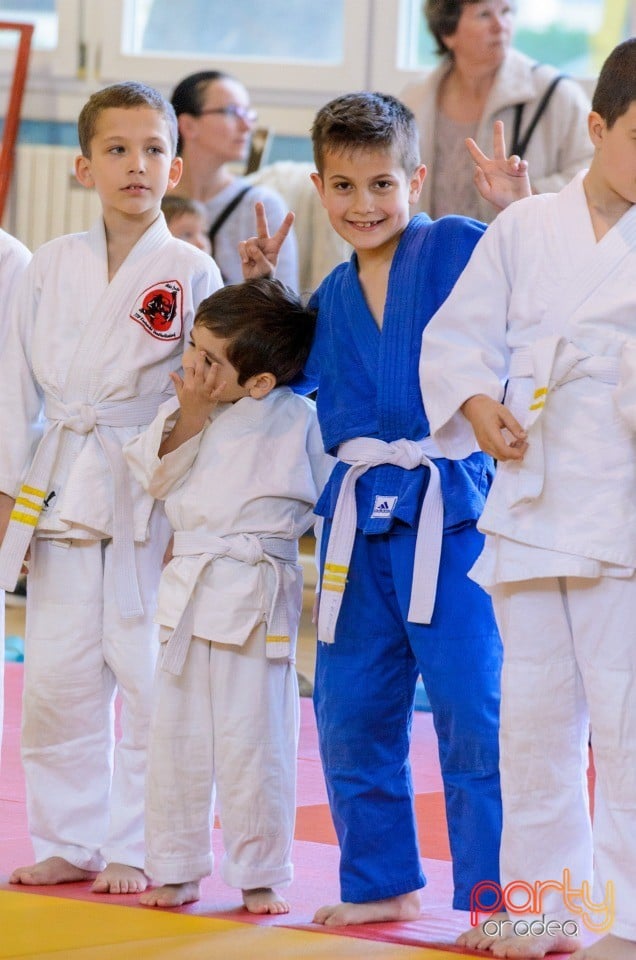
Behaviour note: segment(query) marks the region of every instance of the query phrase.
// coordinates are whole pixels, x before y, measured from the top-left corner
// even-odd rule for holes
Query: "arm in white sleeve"
[[[160,458],[158,453],[162,440],[172,430],[179,408],[176,396],[162,404],[155,419],[148,428],[127,442],[123,448],[125,458],[134,477],[148,493],[157,499],[163,500],[184,481],[198,454],[203,431],[181,445],[175,450]]]
[[[507,238],[500,227],[506,216],[500,215],[477,244],[469,262],[446,300],[424,330],[420,363],[420,380],[424,404],[432,435],[445,456],[454,459],[463,459],[475,450],[475,439],[471,425],[461,412],[461,406],[471,395],[484,394],[498,401],[502,400],[509,361],[509,349],[507,343],[507,322],[511,289],[511,270],[508,257]]]

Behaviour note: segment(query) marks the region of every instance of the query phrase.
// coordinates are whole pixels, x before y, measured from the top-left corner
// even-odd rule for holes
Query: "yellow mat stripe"
[[[0,891],[0,959],[5,960],[111,960],[209,960],[214,957],[230,960],[262,959],[291,960],[406,960],[457,960],[457,954],[440,950],[391,944],[274,926],[265,926],[161,911],[87,902],[18,892]]]

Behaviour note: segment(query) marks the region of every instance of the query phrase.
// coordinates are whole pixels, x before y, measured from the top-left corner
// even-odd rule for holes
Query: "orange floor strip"
[[[418,823],[418,832],[421,855],[426,858],[442,860],[451,860],[443,794],[436,792],[415,795],[415,806]],[[328,804],[300,805],[297,810],[295,839],[336,845],[337,839]]]

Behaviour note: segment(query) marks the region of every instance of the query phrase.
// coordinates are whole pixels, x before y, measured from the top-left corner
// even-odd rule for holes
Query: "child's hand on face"
[[[482,197],[493,205],[497,210],[501,210],[515,201],[532,195],[527,162],[514,155],[507,158],[505,145],[504,126],[503,121],[495,121],[493,132],[493,158],[489,158],[483,153],[472,138],[466,139],[466,146],[475,164],[474,182]]]
[[[239,243],[239,254],[242,264],[243,276],[245,280],[255,279],[274,275],[279,253],[283,243],[288,235],[294,220],[294,214],[289,212],[274,235],[270,236],[266,214],[262,202],[256,202],[255,210],[257,235]]]
[[[480,449],[499,461],[515,460],[521,462],[527,449],[527,433],[504,405],[485,395],[475,395],[467,400],[462,406],[462,411],[471,424]],[[513,437],[509,443],[504,435],[505,430]]]
[[[172,372],[170,376],[175,388],[180,407],[180,419],[198,427],[197,432],[202,429],[212,411],[218,403],[222,392],[226,385],[225,381],[220,379],[220,365],[216,363],[210,363],[203,351],[193,352],[193,356],[184,367],[183,378],[176,372]]]

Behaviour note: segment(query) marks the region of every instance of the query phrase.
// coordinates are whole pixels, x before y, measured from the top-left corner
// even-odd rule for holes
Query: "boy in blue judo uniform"
[[[498,766],[498,731],[501,648],[489,597],[466,577],[483,544],[476,527],[492,477],[492,460],[478,451],[462,461],[445,460],[433,446],[417,379],[422,330],[454,286],[485,226],[456,216],[433,222],[424,214],[408,219],[424,180],[413,114],[394,97],[361,92],[337,98],[318,112],[312,132],[317,173],[311,175],[335,230],[355,248],[351,260],[336,267],[314,294],[310,304],[318,310],[316,339],[306,372],[318,388],[318,414],[325,448],[340,459],[315,510],[323,519],[315,704],[321,754],[331,809],[341,850],[341,903],[320,908],[313,920],[330,926],[417,918],[420,908],[420,890],[425,884],[417,842],[409,748],[415,686],[419,672],[424,678],[438,738],[454,874],[454,908],[469,910],[472,886],[487,880],[497,881],[501,814]],[[240,246],[246,276],[262,272],[275,260],[275,246],[262,220],[258,236]],[[518,183],[518,194],[528,191],[515,157],[507,162],[500,151],[501,182]]]

